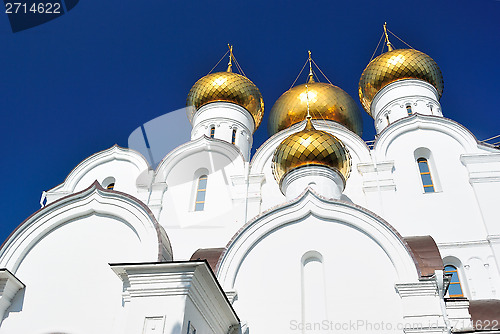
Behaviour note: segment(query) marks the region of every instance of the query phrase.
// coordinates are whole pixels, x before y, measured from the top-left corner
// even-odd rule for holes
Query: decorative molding
[[[454,121],[441,116],[415,114],[410,117],[406,117],[392,123],[380,132],[374,144],[373,150],[378,160],[385,160],[387,151],[392,142],[401,135],[408,132],[419,129],[431,130],[443,133],[455,139],[466,151],[470,152],[477,151],[478,147],[480,144],[472,133],[462,125]]]
[[[398,293],[402,298],[406,297],[417,296],[435,296],[439,297],[438,287],[435,280],[427,280],[423,281],[409,283],[399,283],[395,284],[395,288]]]
[[[226,296],[231,304],[235,304],[234,303],[238,298],[238,294],[236,290],[225,291]]]
[[[438,247],[443,249],[450,248],[458,248],[475,247],[487,245],[489,244],[489,240],[469,240],[471,241],[453,242],[437,243]]]
[[[415,86],[424,88],[430,90],[434,94],[436,102],[439,98],[436,88],[432,85],[422,80],[416,79],[402,79],[404,80],[399,80],[391,83],[382,88],[374,97],[371,104],[372,106],[377,104],[380,100],[382,96],[395,89],[402,88],[400,87],[410,86],[415,87]],[[401,100],[407,99],[409,97],[402,97]]]
[[[363,177],[363,192],[388,191],[396,191],[396,186],[392,171],[394,167],[394,161],[381,161],[383,162],[372,163],[374,162],[366,163],[359,163],[357,166],[359,172]]]
[[[136,151],[128,148],[125,148],[115,145],[107,149],[96,153],[90,156],[81,162],[69,173],[64,182],[46,192],[51,195],[48,199],[60,194],[63,195],[73,193],[76,185],[83,176],[98,165],[113,160],[120,160],[129,162],[136,166],[136,168],[140,171],[148,170],[150,167],[143,155]],[[59,199],[62,196],[58,196]]]
[[[462,154],[460,157],[461,162],[467,168],[469,175],[469,181],[471,184],[480,183],[489,183],[500,182],[500,153],[488,154]]]
[[[5,311],[9,308],[13,299],[18,291],[25,288],[25,285],[14,275],[6,268],[2,268],[0,271],[0,325],[4,317]]]
[[[227,122],[232,122],[240,124],[247,129],[252,133],[255,129],[255,121],[252,115],[244,108],[236,104],[229,102],[222,101],[220,102],[212,102],[204,105],[197,110],[193,116],[192,120],[193,128],[196,128],[198,123],[203,123],[207,121],[213,121],[214,119],[218,119],[223,120]],[[249,124],[245,125],[239,121],[238,121],[233,118],[213,116],[210,116],[204,119],[200,116],[203,114],[205,116],[210,113],[219,113],[221,109],[224,109],[224,112],[219,114],[228,114],[228,110],[236,112],[244,118]],[[252,125],[253,127],[251,130],[248,125]],[[198,121],[198,117],[203,119],[201,119]]]
[[[227,332],[228,328],[239,323],[239,320],[229,301],[205,262],[197,261],[188,261],[184,262],[156,263],[121,264],[110,264],[111,268],[120,278],[123,282],[123,301],[126,308],[137,299],[177,296],[184,296],[190,299],[205,320],[215,333]]]

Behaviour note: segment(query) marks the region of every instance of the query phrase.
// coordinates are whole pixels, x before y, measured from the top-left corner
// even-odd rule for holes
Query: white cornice
[[[461,155],[460,159],[462,163],[466,166],[469,174],[469,181],[471,184],[480,183],[487,183],[500,182],[500,152],[496,153],[484,154],[465,154]]]
[[[215,333],[227,332],[230,327],[239,323],[239,319],[218,284],[205,262],[171,262],[169,263],[111,264],[111,268],[124,282],[123,298],[125,303],[133,303],[135,298],[148,298],[172,296],[185,296],[190,299]]]
[[[500,151],[497,152],[499,153],[494,154],[496,153],[490,154],[492,153],[484,154],[465,154],[461,155],[460,159],[463,164],[467,166],[467,165],[472,164],[488,163],[495,162],[500,162]]]
[[[403,80],[398,80],[387,85],[377,92],[372,101],[371,106],[375,105],[378,103],[382,96],[391,91],[397,89],[401,87],[409,86],[414,87],[416,86],[425,88],[431,91],[434,95],[435,100],[439,102],[439,96],[437,91],[435,87],[427,82],[422,80],[414,79],[401,79]]]
[[[8,270],[3,267],[0,271],[0,325],[4,317],[4,314],[10,305],[17,292],[26,286],[14,275]]]
[[[398,283],[394,285],[398,293],[401,297],[422,296],[439,296],[438,288],[437,284],[435,280],[425,280],[427,281],[422,281],[411,283]]]

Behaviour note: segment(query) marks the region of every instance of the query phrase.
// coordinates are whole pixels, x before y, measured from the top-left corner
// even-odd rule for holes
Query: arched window
[[[109,190],[113,190],[115,186],[115,183],[116,181],[114,177],[111,176],[106,178],[101,182],[102,187]]]
[[[435,192],[435,190],[432,178],[429,167],[428,160],[425,158],[418,158],[417,161],[423,186],[425,194],[426,193],[430,193]]]
[[[236,138],[236,134],[237,130],[235,129],[233,129],[232,134],[232,144],[235,144]]]
[[[207,175],[201,175],[198,180],[197,190],[196,194],[195,205],[195,211],[203,211],[204,209],[205,199],[206,195],[207,179]]]
[[[215,126],[212,126],[210,132],[210,138],[214,138],[215,132]]]
[[[453,298],[454,297],[464,297],[463,290],[461,285],[459,276],[458,271],[456,267],[452,265],[447,265],[446,264],[444,273],[450,275],[451,275],[451,280],[450,284],[448,288],[448,293],[449,297]]]
[[[408,116],[412,115],[413,114],[412,110],[411,105],[407,105],[406,108]]]

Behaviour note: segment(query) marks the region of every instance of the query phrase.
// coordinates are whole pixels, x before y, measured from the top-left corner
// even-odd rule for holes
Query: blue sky
[[[500,133],[498,104],[500,69],[498,62],[500,51],[500,1],[490,0],[458,1],[261,1],[229,2],[148,0],[144,1],[113,1],[82,0],[74,9],[61,17],[43,25],[12,34],[6,14],[0,13],[0,62],[0,94],[2,158],[0,169],[2,177],[0,239],[4,240],[13,229],[38,208],[41,192],[59,184],[76,165],[91,154],[117,144],[127,146],[128,135],[138,126],[168,112],[184,107],[188,91],[195,81],[207,73],[227,50],[227,43],[233,43],[236,57],[247,75],[260,89],[265,101],[266,118],[274,102],[290,86],[307,58],[307,50],[311,50],[316,62],[333,83],[348,92],[358,103],[357,88],[360,75],[370,59],[382,32],[382,23],[387,20],[389,29],[415,48],[428,54],[438,63],[444,75],[445,87],[441,102],[444,115],[466,126],[481,140]],[[267,119],[254,135],[254,151],[267,137]],[[373,121],[364,113],[364,140],[374,139]],[[392,37],[393,44],[400,49],[405,46]]]

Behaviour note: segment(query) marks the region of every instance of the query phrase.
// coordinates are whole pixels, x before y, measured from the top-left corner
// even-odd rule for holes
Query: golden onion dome
[[[230,102],[238,105],[246,109],[253,117],[255,124],[254,132],[261,123],[264,111],[264,104],[262,96],[259,90],[253,82],[243,75],[231,72],[230,68],[225,72],[220,72],[208,74],[197,81],[193,86],[189,92],[186,105],[194,107],[192,113],[187,116],[191,122],[196,111],[201,107],[212,102]]]
[[[304,120],[306,116],[309,102],[310,114],[313,119],[322,119],[334,121],[343,125],[360,136],[362,133],[362,119],[360,111],[357,105],[350,95],[338,87],[328,83],[314,82],[310,77],[310,83],[299,85],[292,88],[281,95],[272,108],[270,114],[268,128],[270,135],[274,134]]]
[[[327,132],[315,129],[310,118],[308,118],[305,129],[291,135],[281,142],[276,149],[272,161],[272,169],[274,177],[280,185],[285,175],[293,169],[309,165],[315,165],[324,166],[336,171],[346,180],[349,176],[351,169],[351,158],[347,149],[341,141],[333,135]]]
[[[419,79],[427,82],[435,87],[440,98],[443,92],[444,83],[442,74],[436,62],[430,57],[424,53],[414,49],[394,49],[383,54],[372,60],[366,67],[361,76],[359,84],[359,97],[364,109],[371,115],[370,108],[375,95],[384,87],[393,82],[404,79]]]

